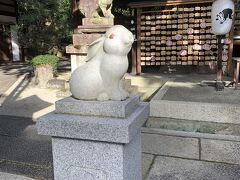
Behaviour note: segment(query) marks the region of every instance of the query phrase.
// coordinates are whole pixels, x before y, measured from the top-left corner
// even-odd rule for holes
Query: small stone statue
[[[128,68],[128,59],[127,55],[131,49],[134,39],[133,34],[122,25],[116,25],[107,30],[106,34],[102,37],[93,42],[89,47],[86,62],[85,64],[77,68],[72,74],[70,80],[70,90],[73,96],[78,99],[87,100],[97,100],[101,101],[112,100],[122,100],[126,99],[129,95],[121,86],[120,81],[126,72]]]
[[[102,13],[104,17],[111,18],[113,18],[114,17],[112,13],[111,14],[112,4],[113,0],[80,0],[79,7],[79,8],[83,15],[87,18],[98,18],[102,16],[100,14]]]

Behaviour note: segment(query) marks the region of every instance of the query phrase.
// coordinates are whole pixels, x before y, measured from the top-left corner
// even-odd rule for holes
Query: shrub
[[[32,67],[35,68],[38,66],[43,65],[51,65],[53,68],[53,72],[56,76],[58,62],[59,58],[57,56],[53,55],[39,55],[35,57],[34,57],[31,62],[30,61]]]

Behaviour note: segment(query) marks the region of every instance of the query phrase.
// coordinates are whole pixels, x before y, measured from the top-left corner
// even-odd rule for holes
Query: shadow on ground
[[[50,137],[46,136],[41,136],[37,134],[35,122],[33,122],[31,118],[26,118],[10,116],[2,116],[1,114],[0,119],[0,171],[10,173],[22,175],[33,178],[38,179],[53,179],[52,160],[52,156],[51,141]]]
[[[31,77],[26,76],[6,98],[6,99],[0,108],[0,171],[10,173],[22,175],[37,179],[53,179],[52,160],[52,156],[51,141],[50,137],[46,136],[41,136],[37,134],[36,125],[32,118],[33,114],[46,108],[52,106],[52,103],[45,101],[33,92],[28,96],[21,96],[29,88],[31,81]],[[7,66],[3,73],[7,73],[11,74],[10,69],[8,72]],[[21,71],[19,71],[18,75],[21,76]],[[35,89],[31,90],[34,91]]]

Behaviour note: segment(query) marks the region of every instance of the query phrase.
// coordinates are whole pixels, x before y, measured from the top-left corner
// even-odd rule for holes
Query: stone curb
[[[183,132],[171,130],[167,130],[152,128],[142,128],[143,152],[156,155],[165,156],[177,157],[191,159],[196,159],[202,161],[206,161],[223,163],[234,164],[240,164],[240,137],[236,136],[228,135],[221,135],[202,133],[187,132]],[[148,140],[151,139],[151,142]]]
[[[8,96],[12,93],[21,82],[24,81],[25,77],[26,79],[27,73],[24,73],[26,74],[21,75],[13,85],[4,93],[3,94],[0,98],[0,108]]]
[[[176,78],[171,78],[167,79],[167,82],[163,85],[159,91],[152,99],[153,100],[158,100],[162,99],[167,92],[169,88],[169,85],[173,83],[174,83],[175,79]]]
[[[193,120],[198,121],[214,122],[239,124],[239,118],[240,106],[235,104],[219,103],[196,102],[188,101],[181,101],[163,100],[164,96],[167,92],[172,83],[174,83],[174,78],[167,81],[152,99],[150,102],[150,116],[155,117],[165,117],[177,119]]]
[[[198,121],[214,122],[239,124],[239,118],[240,106],[231,104],[218,103],[214,103],[192,102],[179,101],[157,100],[152,100],[150,103],[150,116],[155,117],[167,117],[177,119],[193,120]]]
[[[232,141],[240,142],[240,136],[227,135],[213,134],[206,133],[192,132],[185,132],[181,131],[169,130],[153,128],[148,128],[142,127],[141,132],[144,133],[154,134],[165,135],[171,136],[184,137],[196,138],[209,139],[217,140]]]

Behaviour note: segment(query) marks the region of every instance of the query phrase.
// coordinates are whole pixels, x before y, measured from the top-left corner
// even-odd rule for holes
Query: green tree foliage
[[[28,49],[28,53],[33,56],[40,54],[50,53],[53,54],[64,49],[66,45],[70,43],[72,26],[71,28],[71,0],[17,0],[19,17],[18,22],[18,26],[19,38],[20,42],[23,47]]]

